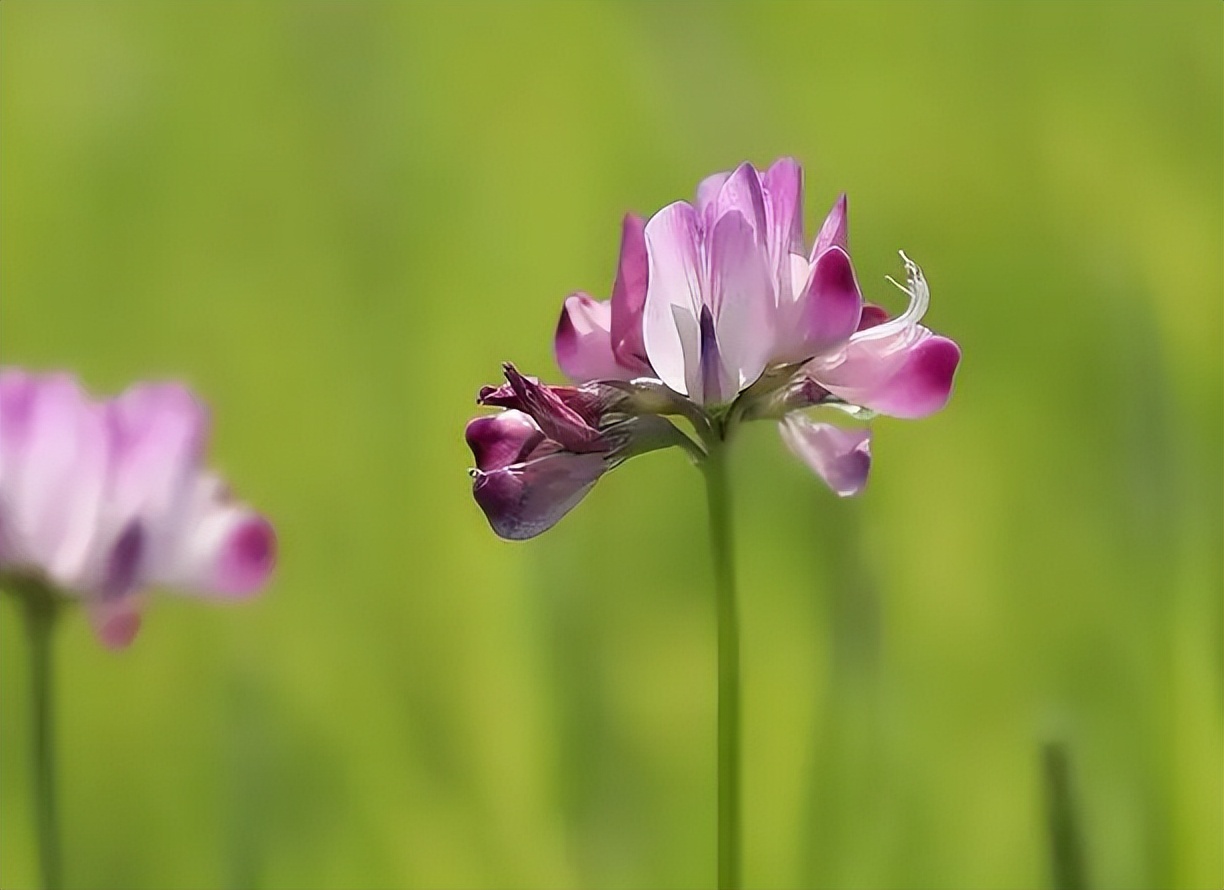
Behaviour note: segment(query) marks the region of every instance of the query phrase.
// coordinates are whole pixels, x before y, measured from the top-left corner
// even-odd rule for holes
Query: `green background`
[[[75,613],[56,640],[66,877],[71,888],[706,887],[714,882],[715,626],[701,481],[677,451],[639,457],[611,475],[551,533],[524,545],[498,541],[471,500],[462,427],[503,359],[555,380],[550,335],[567,292],[609,293],[623,211],[653,212],[717,169],[792,153],[806,165],[809,234],[841,190],[850,193],[851,245],[866,296],[897,307],[898,247],[923,264],[934,293],[928,322],[964,347],[951,407],[924,422],[877,421],[873,481],[860,501],[838,502],[758,423],[738,440],[733,469],[744,631],[746,880],[754,887],[1037,888],[1050,883],[1039,750],[1051,738],[1068,746],[1091,879],[1100,889],[1221,886],[1222,642],[1222,5],[1218,3],[871,3],[5,4],[0,9],[0,356],[6,364],[72,368],[99,394],[148,376],[188,379],[215,408],[214,464],[279,527],[281,566],[264,598],[236,607],[159,595],[135,647],[118,656],[100,649]],[[0,884],[33,884],[25,652],[16,608],[0,608]]]

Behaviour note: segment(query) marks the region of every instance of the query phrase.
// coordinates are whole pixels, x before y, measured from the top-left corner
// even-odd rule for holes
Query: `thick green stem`
[[[735,580],[725,442],[710,442],[708,455],[703,464],[707,488],[711,550],[717,602],[718,629],[718,890],[739,890],[741,885],[740,754],[740,685],[738,616],[735,594]]]
[[[54,595],[40,585],[22,585],[17,587],[16,593],[25,616],[30,650],[32,740],[32,784],[36,822],[39,863],[44,890],[61,890],[60,856],[56,808],[53,721],[53,699],[54,685],[52,644],[59,604]]]

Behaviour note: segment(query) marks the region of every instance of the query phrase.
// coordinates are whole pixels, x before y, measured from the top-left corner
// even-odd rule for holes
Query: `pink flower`
[[[625,216],[619,263],[611,301],[599,302],[580,292],[567,298],[554,341],[558,364],[577,387],[548,387],[531,380],[533,392],[515,384],[482,392],[482,401],[522,413],[474,424],[478,438],[518,432],[526,450],[507,444],[498,454],[513,452],[511,464],[486,466],[478,453],[477,485],[496,472],[509,475],[482,484],[505,486],[512,476],[522,497],[499,499],[494,522],[487,495],[476,495],[500,534],[516,509],[534,534],[553,524],[589,490],[607,467],[580,455],[607,454],[606,431],[631,417],[643,431],[650,416],[649,437],[656,448],[680,444],[700,461],[714,439],[725,439],[740,421],[778,419],[785,443],[840,496],[856,495],[865,486],[870,466],[870,431],[816,420],[807,414],[815,409],[834,409],[847,418],[867,421],[879,414],[902,418],[924,417],[947,404],[960,358],[959,346],[920,324],[930,301],[929,289],[920,268],[905,256],[907,308],[895,317],[863,299],[848,250],[846,197],[837,200],[808,249],[803,228],[803,172],[795,160],[783,157],[762,173],[748,163],[701,181],[693,204],[679,200],[645,221]],[[691,437],[669,424],[662,416],[682,416],[692,425]],[[526,422],[542,439],[525,436]],[[676,435],[661,432],[664,422]]]
[[[209,424],[206,410],[187,388],[177,384],[136,384],[112,401],[92,401],[70,374],[34,374],[12,367],[0,369],[0,575],[29,579],[84,602],[99,640],[113,648],[129,645],[138,630],[145,589],[162,585],[208,596],[239,598],[254,594],[266,581],[275,563],[275,534],[267,519],[231,499],[221,479],[203,467]]]
[[[732,401],[770,367],[806,359],[843,345],[859,324],[862,300],[849,258],[832,221],[808,254],[804,249],[802,226],[802,173],[795,161],[783,158],[762,174],[746,163],[734,171],[709,177],[699,186],[696,206],[680,201],[661,209],[644,227],[650,268],[643,327],[647,356],[662,382],[700,405],[715,406]]]

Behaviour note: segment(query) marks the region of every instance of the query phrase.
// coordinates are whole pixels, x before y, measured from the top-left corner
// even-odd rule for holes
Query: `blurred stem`
[[[39,863],[44,890],[61,890],[60,853],[56,809],[53,731],[53,690],[54,684],[52,642],[59,606],[56,596],[43,586],[35,583],[18,582],[8,585],[19,601],[25,617],[31,660],[32,776]]]
[[[1083,860],[1081,839],[1077,824],[1071,782],[1071,770],[1065,745],[1051,741],[1043,747],[1044,773],[1046,788],[1047,819],[1050,843],[1054,890],[1085,890],[1088,886]]]
[[[717,600],[718,629],[718,890],[737,890],[741,886],[740,757],[740,695],[739,636],[730,514],[730,498],[727,474],[725,441],[713,440],[708,443],[708,454],[702,465],[707,487],[711,552]]]

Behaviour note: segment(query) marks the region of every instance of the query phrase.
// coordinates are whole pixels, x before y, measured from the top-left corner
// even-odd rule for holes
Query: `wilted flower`
[[[465,436],[475,458],[474,495],[496,533],[507,539],[530,539],[553,525],[582,499],[599,477],[629,457],[660,448],[689,445],[687,437],[663,418],[651,415],[629,416],[631,393],[598,383],[583,387],[550,387],[522,375],[509,363],[504,370],[509,384],[482,389],[479,402],[508,409],[498,414],[478,417],[468,423]]]
[[[264,585],[274,565],[276,539],[269,521],[231,498],[222,480],[203,467],[209,424],[207,410],[186,387],[171,383],[138,383],[113,400],[92,401],[70,374],[34,374],[12,367],[0,369],[0,578],[41,585],[83,602],[99,639],[110,648],[127,646],[139,628],[145,589],[162,585],[201,595],[230,598],[250,596]]]
[[[870,465],[870,430],[814,421],[805,412],[819,406],[838,408],[846,418],[868,420],[876,414],[915,419],[938,410],[949,400],[960,347],[919,324],[929,304],[929,290],[921,270],[905,256],[907,308],[895,317],[863,300],[847,247],[847,198],[839,197],[808,250],[802,224],[803,175],[796,161],[784,157],[762,173],[746,162],[731,172],[711,175],[699,185],[695,204],[673,202],[644,223],[632,214],[624,219],[619,263],[610,302],[599,302],[580,292],[567,297],[554,342],[559,365],[577,387],[537,387],[583,421],[581,429],[558,409],[534,408],[515,386],[482,392],[481,401],[527,413],[473,420],[479,438],[535,427],[542,439],[513,454],[515,463],[485,466],[470,425],[468,438],[477,458],[476,494],[499,535],[525,538],[545,530],[567,512],[611,465],[640,450],[621,444],[614,460],[579,460],[579,456],[614,452],[597,444],[630,415],[638,422],[661,415],[682,416],[693,426],[693,438],[664,421],[683,441],[662,433],[657,423],[650,424],[650,441],[684,445],[699,461],[713,439],[723,440],[740,421],[778,419],[785,443],[840,496],[857,494],[865,485]],[[496,521],[487,495],[493,475],[513,469],[515,498],[499,500]],[[602,407],[583,412],[574,403],[581,399]],[[557,453],[567,454],[565,462],[536,463]],[[515,392],[517,401],[490,394]]]

